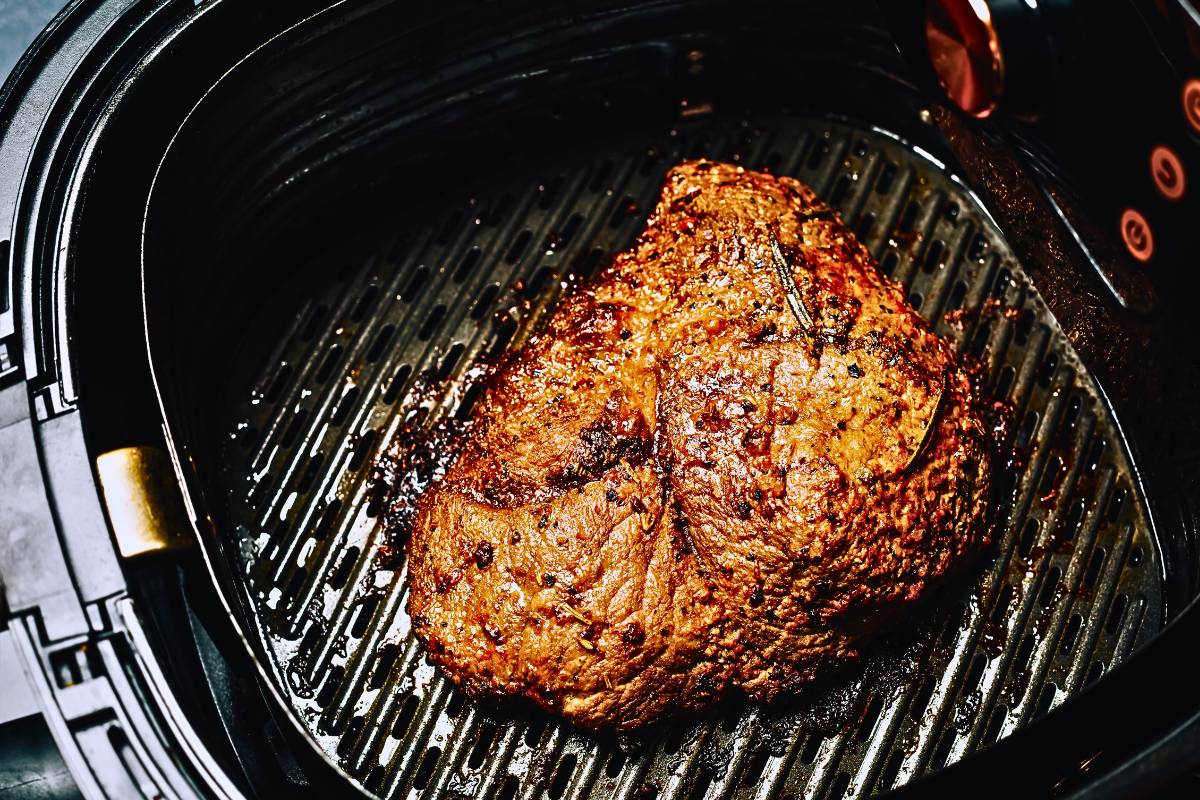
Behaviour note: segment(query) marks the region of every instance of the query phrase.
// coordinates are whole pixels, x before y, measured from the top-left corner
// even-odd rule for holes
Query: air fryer
[[[0,267],[0,601],[65,760],[86,797],[294,796],[635,798],[829,798],[944,793],[1124,796],[1170,784],[1200,760],[1200,689],[1194,679],[1200,483],[1194,200],[1200,106],[1194,11],[1188,3],[571,2],[112,2],[69,4],[19,63],[0,95]],[[984,366],[987,390],[1009,420],[994,545],[978,568],[943,589],[863,660],[775,707],[733,702],[626,736],[586,733],[534,709],[467,700],[427,662],[406,618],[404,542],[386,535],[378,459],[388,448],[471,412],[482,366],[521,344],[553,311],[556,300],[637,236],[671,165],[697,156],[800,177],[832,205],[940,333]]]

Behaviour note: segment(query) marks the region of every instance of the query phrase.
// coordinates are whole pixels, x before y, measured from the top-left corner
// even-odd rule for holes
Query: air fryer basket
[[[483,7],[504,30],[425,42],[388,7],[366,5],[315,18],[250,57],[194,109],[161,166],[147,216],[144,285],[154,374],[197,515],[212,521],[205,553],[255,652],[307,735],[355,782],[379,796],[566,797],[858,797],[904,783],[1024,727],[1093,681],[1163,627],[1165,572],[1142,484],[1112,410],[981,204],[947,165],[921,97],[901,80],[885,35],[853,4],[815,16],[801,6],[698,4],[686,11],[669,2],[632,10],[607,7],[559,20]],[[702,718],[675,719],[632,741],[586,735],[533,710],[488,708],[466,701],[429,665],[407,627],[402,549],[381,535],[372,464],[399,433],[470,411],[475,365],[517,344],[552,311],[556,297],[637,235],[667,167],[698,155],[801,177],[831,202],[937,329],[987,365],[991,392],[1013,408],[1012,451],[995,552],[977,580],[953,585],[928,609],[922,627],[866,670],[834,677],[810,696],[781,710],[734,704]]]

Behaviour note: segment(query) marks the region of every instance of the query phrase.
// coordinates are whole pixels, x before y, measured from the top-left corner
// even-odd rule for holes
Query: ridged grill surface
[[[519,170],[520,176],[464,189],[461,202],[430,210],[433,223],[398,227],[364,264],[331,264],[329,283],[303,303],[232,424],[226,476],[238,547],[276,676],[317,742],[358,782],[383,797],[800,798],[866,796],[958,759],[1030,722],[1103,673],[1161,626],[1160,567],[1146,509],[1111,414],[995,228],[967,191],[932,160],[883,133],[828,120],[790,117],[724,118],[710,115]],[[372,464],[407,419],[423,425],[470,410],[470,366],[516,343],[550,311],[569,277],[591,274],[606,255],[628,245],[642,227],[667,167],[701,154],[800,177],[832,203],[937,329],[988,364],[991,391],[1014,409],[1011,503],[1001,512],[999,544],[978,581],[949,590],[932,606],[910,668],[878,681],[871,670],[837,678],[823,698],[772,711],[743,704],[666,726],[632,742],[587,735],[539,712],[490,710],[465,700],[427,663],[408,626],[404,559],[384,542],[369,482]],[[819,708],[841,706],[841,717],[818,725]]]

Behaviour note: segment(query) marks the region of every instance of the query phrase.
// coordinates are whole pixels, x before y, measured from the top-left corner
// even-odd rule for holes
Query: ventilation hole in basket
[[[1128,562],[1129,567],[1135,568],[1140,566],[1145,556],[1145,551],[1141,545],[1136,545],[1131,550]]]
[[[383,354],[395,331],[395,325],[388,324],[379,330],[374,339],[370,348],[365,356],[367,363],[375,363]]]
[[[548,266],[541,266],[534,274],[525,285],[522,294],[525,298],[531,299],[537,297],[550,281],[555,274],[554,270]]]
[[[920,210],[918,203],[914,200],[909,200],[903,212],[897,225],[897,231],[904,234],[909,234],[915,232],[916,221]]]
[[[951,290],[946,306],[947,312],[959,309],[962,305],[969,287],[966,282],[960,280],[955,282]]]
[[[969,352],[975,358],[982,360],[987,350],[992,331],[990,321],[984,319],[979,324],[975,331],[971,344]]]
[[[354,306],[350,314],[350,319],[355,322],[361,321],[366,314],[378,294],[379,288],[373,284],[367,287]]]
[[[452,375],[465,350],[465,345],[461,343],[455,343],[441,361],[437,371],[437,376],[438,380],[446,380]]]
[[[1072,430],[1077,426],[1081,409],[1081,399],[1077,396],[1073,395],[1069,401],[1063,417],[1062,427],[1066,429]]]
[[[761,779],[769,759],[769,753],[766,749],[754,753],[743,772],[740,784],[744,787],[753,787],[758,785]]]
[[[898,254],[894,251],[888,251],[883,257],[880,263],[879,268],[884,275],[891,276],[897,267],[899,260]]]
[[[464,214],[461,209],[456,209],[447,217],[439,231],[436,238],[436,243],[444,245],[463,222]]]
[[[540,740],[543,731],[546,725],[546,720],[538,718],[531,721],[526,729],[524,739],[525,745],[529,748],[535,748]]]
[[[444,317],[448,308],[443,304],[438,304],[430,313],[418,333],[419,340],[423,341],[427,341],[431,338]]]
[[[295,414],[280,440],[281,447],[285,449],[290,448],[296,442],[305,423],[309,413],[307,408],[301,408]]]
[[[334,590],[340,590],[345,586],[351,572],[358,558],[360,551],[358,547],[350,547],[344,553],[342,558],[328,576],[326,583]]]
[[[315,334],[320,323],[324,318],[328,310],[327,306],[321,304],[313,308],[300,331],[298,335],[299,340],[303,342],[311,340]]]
[[[1002,704],[997,704],[989,721],[988,725],[983,734],[982,741],[985,745],[996,741],[998,738],[1008,714],[1008,709],[1006,705]]]
[[[408,364],[401,364],[392,377],[388,382],[385,390],[382,399],[385,404],[390,405],[396,401],[412,372],[412,366]]]
[[[1083,498],[1079,498],[1073,501],[1063,529],[1063,537],[1064,544],[1075,540],[1082,525],[1087,506],[1086,502]]]
[[[325,679],[318,692],[316,698],[316,702],[323,708],[327,708],[332,702],[338,689],[345,677],[345,670],[343,666],[339,665],[333,665],[327,669]]]
[[[955,736],[952,730],[946,730],[938,742],[936,747],[931,756],[931,768],[938,769],[945,765],[954,740]]]
[[[389,642],[382,645],[377,652],[368,684],[368,689],[377,690],[383,686],[399,654],[399,645],[393,642]]]
[[[873,228],[876,221],[876,215],[872,212],[868,211],[861,214],[856,222],[854,227],[855,231],[859,237],[864,239],[869,237],[870,233]]]
[[[468,418],[472,409],[484,390],[484,382],[477,382],[468,387],[459,405],[456,409],[454,415],[455,419],[464,420]]]
[[[1121,628],[1128,603],[1128,597],[1124,594],[1120,594],[1116,598],[1109,614],[1106,629],[1109,635],[1115,635]]]
[[[355,716],[349,723],[336,748],[337,755],[342,758],[347,758],[355,749],[358,739],[362,732],[365,724],[365,719],[361,716]]]
[[[849,194],[854,182],[848,175],[842,173],[839,177],[829,195],[827,201],[829,205],[835,208],[841,208]]]
[[[893,187],[897,173],[897,165],[893,162],[889,161],[884,164],[875,185],[875,191],[879,194],[884,195],[890,192]]]
[[[1023,529],[1021,538],[1018,547],[1018,555],[1023,559],[1028,559],[1038,538],[1039,526],[1038,520],[1031,518],[1026,523]]]
[[[974,655],[963,686],[966,691],[970,691],[978,686],[982,678],[988,659],[985,653],[979,652]]]
[[[353,385],[345,392],[335,408],[330,420],[332,425],[339,426],[344,422],[360,396],[360,389],[357,385]]]
[[[1049,609],[1054,602],[1059,589],[1062,572],[1058,566],[1052,566],[1049,571],[1044,581],[1043,586],[1038,598],[1039,605],[1045,609]]]
[[[1019,449],[1023,449],[1029,447],[1037,428],[1039,420],[1038,412],[1030,410],[1025,414],[1019,427],[1014,442],[1014,446]]]
[[[1090,667],[1086,676],[1084,683],[1085,686],[1095,683],[1102,675],[1105,669],[1105,665],[1103,661],[1095,661]]]
[[[297,492],[303,494],[308,492],[312,487],[318,475],[323,464],[324,457],[323,453],[319,452],[310,456],[307,465],[296,486]]]
[[[1057,371],[1058,365],[1058,357],[1056,353],[1050,353],[1043,361],[1038,370],[1038,383],[1045,388],[1049,388]]]
[[[545,209],[550,208],[561,190],[564,180],[561,175],[557,175],[551,180],[538,186],[539,192],[538,204],[540,208]]]
[[[922,266],[924,272],[931,273],[936,270],[944,268],[943,258],[945,254],[945,243],[939,239],[933,239],[929,245]]]
[[[359,469],[365,461],[368,455],[372,450],[379,435],[377,429],[369,429],[356,437],[351,457],[348,466],[349,470],[354,471]]]
[[[291,364],[284,362],[279,367],[264,394],[264,399],[267,403],[274,404],[281,396],[284,388],[290,379],[293,373],[293,368]]]
[[[457,718],[465,705],[465,696],[458,691],[454,691],[451,695],[449,701],[445,707],[444,712],[446,716],[451,719]]]
[[[514,800],[519,789],[519,782],[517,778],[509,774],[505,779],[497,796],[498,800]]]
[[[721,729],[727,733],[731,733],[735,731],[741,718],[740,712],[731,712],[723,715],[720,724]]]
[[[962,603],[957,603],[951,608],[942,631],[941,640],[944,646],[948,646],[954,642],[958,635],[960,629],[966,616],[966,606]]]
[[[307,628],[302,638],[298,647],[298,652],[306,656],[310,656],[315,653],[325,635],[325,626],[323,620],[314,620]]]
[[[850,774],[843,772],[837,775],[825,796],[829,800],[838,800],[844,797],[849,786],[850,780]]]
[[[325,506],[321,512],[319,522],[314,528],[312,534],[313,538],[320,542],[326,539],[335,524],[343,502],[338,498],[333,498]]]
[[[304,586],[308,576],[308,572],[307,568],[299,565],[293,573],[284,591],[285,597],[293,599],[298,598]]]
[[[480,727],[477,737],[468,759],[468,767],[473,770],[479,769],[488,757],[497,731],[494,726],[484,722]]]
[[[1083,623],[1083,616],[1075,612],[1069,619],[1060,644],[1060,654],[1067,655],[1072,651]]]
[[[1039,697],[1034,715],[1035,718],[1043,716],[1050,711],[1058,691],[1057,685],[1052,682],[1047,682],[1043,687]]]
[[[1107,446],[1107,441],[1101,437],[1094,439],[1088,453],[1084,466],[1085,472],[1090,475],[1095,474],[1098,470],[1105,450]]]
[[[1021,639],[1014,657],[1014,665],[1017,670],[1024,669],[1028,664],[1036,643],[1033,635],[1027,634]]]
[[[350,632],[353,638],[362,638],[375,615],[381,599],[379,595],[369,595],[360,601]]]
[[[459,263],[457,268],[453,274],[452,279],[455,283],[460,283],[464,282],[474,269],[480,260],[482,251],[478,246],[473,246],[464,254]]]
[[[552,781],[548,789],[548,796],[554,800],[558,800],[563,796],[571,778],[578,760],[576,754],[568,754],[560,761]]]
[[[920,311],[924,299],[921,293],[917,292],[912,292],[909,297],[909,303],[915,311]]]
[[[559,239],[560,245],[564,245],[572,240],[577,234],[584,221],[584,217],[578,213],[574,213],[567,221],[559,235]]]
[[[314,377],[315,381],[319,384],[325,384],[333,373],[341,354],[341,347],[338,345],[333,345],[327,352],[319,368]]]
[[[982,263],[988,251],[990,244],[986,236],[982,231],[975,234],[968,249],[967,255],[970,260],[978,263]]]
[[[1011,272],[1007,269],[1001,269],[998,273],[995,281],[991,289],[991,297],[995,299],[1002,299],[1006,294],[1012,283],[1012,277]]]
[[[1035,320],[1034,314],[1022,308],[1019,313],[1015,330],[1014,337],[1017,343],[1022,346],[1028,343],[1029,337],[1032,331]]]
[[[1114,522],[1119,518],[1126,499],[1126,491],[1122,486],[1113,493],[1108,505],[1106,513],[1106,517],[1110,522]]]
[[[904,759],[904,752],[901,747],[897,747],[891,754],[883,770],[880,775],[877,785],[877,790],[881,792],[891,788],[896,780]]]
[[[400,299],[404,302],[408,303],[415,299],[429,278],[430,271],[426,266],[422,265],[417,268],[402,292]]]
[[[518,233],[512,242],[505,256],[505,262],[511,265],[516,263],[524,253],[532,238],[532,231],[525,229]]]
[[[1007,399],[1015,377],[1015,368],[1011,365],[1005,365],[998,374],[994,391],[994,397],[1002,401]]]
[[[413,787],[417,790],[423,790],[427,785],[442,754],[441,747],[433,746],[427,749],[413,780]]]
[[[816,168],[821,164],[825,157],[830,151],[830,145],[826,140],[822,139],[815,140],[806,162],[807,168],[811,170]]]
[[[915,696],[909,709],[909,715],[911,719],[918,720],[924,714],[931,699],[935,686],[935,680],[931,677],[926,677],[922,682],[918,691]]]
[[[415,715],[420,704],[420,697],[409,693],[400,707],[392,726],[391,737],[398,739],[403,739]]]
[[[610,778],[617,778],[621,773],[626,763],[626,756],[620,749],[616,749],[608,759],[605,770],[605,774]]]
[[[715,772],[710,766],[701,766],[696,772],[692,786],[687,796],[689,800],[704,800],[715,778]]]
[[[376,765],[370,770],[364,783],[364,787],[373,794],[379,794],[386,776],[386,772],[382,766]]]
[[[819,734],[813,733],[808,736],[800,756],[801,763],[808,764],[814,763],[824,740]]]
[[[484,218],[484,223],[490,226],[497,226],[505,219],[512,206],[513,198],[511,194],[505,192],[493,205]]]
[[[870,738],[879,719],[883,708],[883,698],[877,695],[873,695],[871,700],[868,705],[859,726],[857,736],[858,740],[864,742]]]
[[[500,290],[499,284],[491,284],[485,287],[468,314],[474,320],[480,320],[488,314]]]

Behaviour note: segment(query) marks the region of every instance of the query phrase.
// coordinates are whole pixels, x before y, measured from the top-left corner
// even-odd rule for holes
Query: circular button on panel
[[[1184,83],[1182,91],[1182,107],[1186,120],[1195,133],[1200,134],[1200,79],[1192,78]]]
[[[1150,170],[1155,187],[1164,198],[1174,201],[1182,197],[1186,188],[1186,180],[1183,166],[1180,160],[1173,150],[1166,146],[1160,144],[1152,150],[1150,156]]]
[[[1152,257],[1154,250],[1154,244],[1152,231],[1145,217],[1138,211],[1132,208],[1127,208],[1122,214],[1120,220],[1120,231],[1122,239],[1130,253],[1134,258],[1142,262],[1148,262]]]

